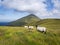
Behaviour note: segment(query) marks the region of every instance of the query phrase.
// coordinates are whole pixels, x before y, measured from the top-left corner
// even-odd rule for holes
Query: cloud
[[[35,13],[33,14],[37,13],[35,14],[40,13],[42,15],[46,15],[46,6],[43,2],[46,0],[4,0],[2,3],[2,5],[6,6],[6,7],[15,9],[21,11],[25,11],[31,13]]]
[[[54,4],[54,9],[52,10],[52,14],[55,15],[60,16],[60,0],[52,0],[52,1]]]
[[[2,0],[4,1],[0,1],[0,4],[6,6],[7,8],[11,8],[19,11],[31,13],[35,14],[39,16],[41,15],[42,16],[51,16],[57,14],[55,15],[60,15],[60,1],[58,0],[50,0],[50,4],[49,2],[48,4],[49,1],[45,0]],[[53,6],[52,8],[52,4],[54,4]],[[49,9],[50,7],[50,11]]]

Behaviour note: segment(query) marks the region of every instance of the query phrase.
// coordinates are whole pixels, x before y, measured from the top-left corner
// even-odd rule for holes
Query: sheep
[[[34,27],[32,26],[28,26],[29,31],[33,30]]]
[[[23,26],[30,31],[31,29],[32,31],[34,27],[32,26]]]
[[[36,28],[38,31],[46,33],[46,27],[42,27],[38,26]]]
[[[31,26],[28,26],[29,29],[33,29],[35,27]]]
[[[28,26],[24,26],[24,27],[28,29]]]

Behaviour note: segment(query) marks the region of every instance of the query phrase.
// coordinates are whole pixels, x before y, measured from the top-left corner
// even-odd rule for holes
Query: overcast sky
[[[16,20],[25,16],[29,15],[30,14],[34,14],[41,18],[60,18],[60,0],[0,0],[0,23],[1,21],[4,22],[9,21],[7,22],[11,21]]]

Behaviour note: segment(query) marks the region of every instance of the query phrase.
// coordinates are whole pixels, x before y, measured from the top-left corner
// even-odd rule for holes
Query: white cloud
[[[24,11],[32,13],[40,13],[42,15],[46,15],[46,6],[43,2],[46,0],[6,0],[1,3],[9,8],[13,8],[20,11]]]
[[[60,1],[58,0],[52,0],[52,1],[54,4],[54,9],[51,10],[53,11],[47,11],[46,6],[47,8],[47,4],[42,3],[46,1],[47,0],[3,0],[5,1],[1,2],[1,4],[9,8],[11,8],[15,9],[19,11],[25,11],[31,13],[33,13],[39,16],[39,15],[44,16],[48,16],[56,14],[56,15],[60,15]]]
[[[53,1],[54,5],[54,8],[52,12],[53,14],[60,15],[60,1],[59,0],[55,0]]]

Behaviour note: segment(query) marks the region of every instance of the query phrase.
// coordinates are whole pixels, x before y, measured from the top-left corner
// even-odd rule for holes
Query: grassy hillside
[[[47,29],[47,33],[45,34],[37,31],[35,27],[30,33],[29,30],[23,27],[12,27],[8,26],[10,27],[6,26],[0,26],[0,45],[60,45],[60,19],[46,19],[42,20],[34,24],[37,24],[41,26],[45,26]]]
[[[32,22],[36,22],[40,20],[40,18],[39,18],[33,14],[31,14],[29,15],[24,17],[12,22],[10,22],[10,25],[15,26],[21,26],[32,23]]]
[[[0,26],[0,45],[60,45],[60,28],[56,30],[55,29],[49,30],[48,30],[46,34],[36,31],[36,29],[34,28],[35,29],[30,32],[29,33],[28,29],[26,29],[23,27],[12,27]],[[57,28],[57,27],[56,26],[56,28]]]
[[[37,25],[44,26],[48,28],[55,29],[55,30],[60,28],[60,19],[46,19],[36,22]]]
[[[46,26],[56,26],[60,25],[60,19],[41,19],[40,21],[34,22],[33,22],[27,25],[35,25]]]

